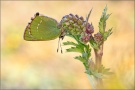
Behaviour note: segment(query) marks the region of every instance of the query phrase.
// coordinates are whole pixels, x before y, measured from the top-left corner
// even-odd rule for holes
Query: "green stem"
[[[88,78],[91,84],[92,88],[92,89],[96,89],[95,85],[95,81],[93,80],[92,76],[91,76],[87,74],[88,76]]]

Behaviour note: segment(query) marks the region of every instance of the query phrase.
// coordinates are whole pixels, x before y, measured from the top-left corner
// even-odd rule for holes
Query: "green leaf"
[[[104,41],[108,39],[107,38],[112,34],[112,28],[110,29],[104,33],[103,37],[104,39]]]
[[[68,42],[63,42],[64,45],[72,45],[77,46],[77,44],[73,42],[67,41]]]
[[[107,14],[105,18],[105,20],[107,20],[111,14]]]
[[[93,38],[92,39],[91,38],[89,42],[90,44],[93,48],[98,50],[99,49],[99,45],[95,42]]]
[[[110,74],[113,74],[113,72],[110,72],[110,68],[105,68],[102,64],[100,68],[99,68],[102,74],[108,74],[106,75]]]
[[[99,26],[99,32],[103,35],[105,31],[106,25],[106,21],[109,17],[111,14],[107,14],[106,16],[107,9],[107,5],[104,9],[104,10],[100,19]]]
[[[75,59],[77,59],[84,63],[86,60],[81,56],[76,56]]]
[[[93,75],[90,70],[86,70],[85,73],[89,75]]]
[[[93,76],[97,78],[103,78],[103,74],[101,73],[95,72],[97,71],[92,71]]]
[[[88,60],[88,57],[87,59],[88,55],[86,52],[83,52],[82,55],[82,57]]]
[[[69,52],[78,52],[82,53],[83,51],[81,48],[77,47],[72,47],[68,49],[66,49],[68,53]]]

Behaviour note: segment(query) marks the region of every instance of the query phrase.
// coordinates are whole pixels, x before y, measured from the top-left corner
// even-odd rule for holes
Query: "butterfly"
[[[23,35],[24,39],[24,40],[29,41],[44,41],[53,40],[59,37],[59,41],[58,41],[59,43],[60,39],[64,40],[63,39],[65,35],[63,30],[58,28],[58,24],[59,24],[56,20],[47,16],[41,15],[40,15],[38,11],[34,16],[34,19],[32,16],[31,20],[30,24],[29,22],[25,29],[24,36]],[[58,42],[58,46],[57,53],[59,48],[59,44]],[[62,53],[62,48],[61,51]],[[60,45],[61,47],[61,44]]]

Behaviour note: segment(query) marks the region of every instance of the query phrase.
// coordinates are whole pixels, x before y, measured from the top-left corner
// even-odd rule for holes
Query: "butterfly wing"
[[[32,20],[30,24],[29,22],[28,25],[25,30],[24,35],[24,40],[31,41],[43,41],[52,40],[56,38],[61,34],[61,30],[57,28],[58,22],[54,19],[46,16],[40,15],[38,14],[40,13],[36,13],[34,18],[30,19]]]

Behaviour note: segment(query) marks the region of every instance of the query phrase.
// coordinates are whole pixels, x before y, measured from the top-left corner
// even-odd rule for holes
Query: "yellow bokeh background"
[[[33,88],[40,89],[91,89],[91,85],[86,74],[84,73],[85,69],[83,65],[80,61],[73,59],[79,53],[68,53],[64,50],[68,47],[62,46],[63,50],[63,54],[56,52],[58,42],[58,38],[54,40],[48,41],[25,41],[23,38],[24,31],[31,17],[33,17],[36,12],[40,12],[40,13],[50,17],[55,18],[59,22],[63,16],[71,13],[76,14],[85,18],[92,7],[93,9],[89,22],[93,22],[95,33],[98,32],[98,23],[101,16],[103,10],[106,5],[108,6],[108,13],[113,13],[107,21],[107,29],[113,27],[113,33],[107,40],[104,45],[104,51],[102,64],[106,67],[111,69],[115,74],[110,76],[110,78],[104,80],[104,84],[106,89],[134,89],[134,1],[1,1],[1,88],[6,89],[35,89]],[[63,41],[70,41],[72,38],[65,37]],[[94,54],[92,50],[92,58],[94,58]]]

